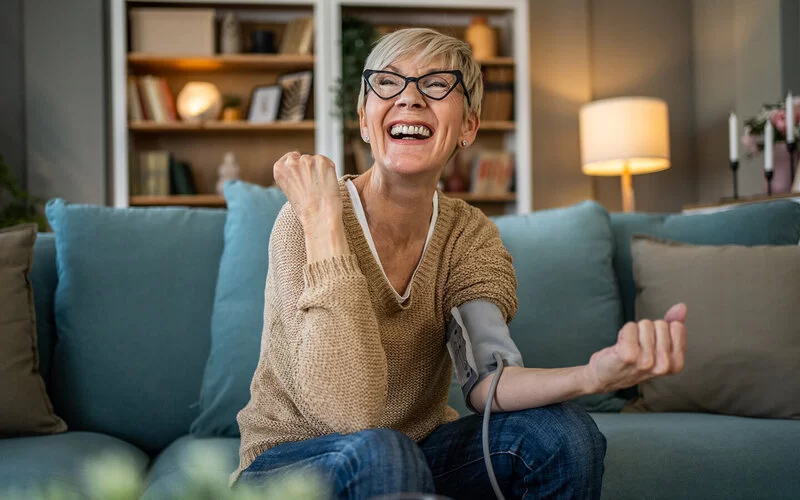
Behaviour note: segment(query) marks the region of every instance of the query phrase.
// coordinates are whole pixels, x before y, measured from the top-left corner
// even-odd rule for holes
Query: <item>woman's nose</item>
[[[406,107],[410,108],[421,107],[425,106],[425,99],[413,83],[409,83],[403,91],[397,98],[395,105],[399,107]]]

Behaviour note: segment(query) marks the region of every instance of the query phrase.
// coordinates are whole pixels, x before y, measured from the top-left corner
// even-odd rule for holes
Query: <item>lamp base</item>
[[[627,213],[635,211],[635,201],[634,190],[632,184],[632,176],[627,165],[624,165],[621,180],[622,199],[623,205],[623,211]]]

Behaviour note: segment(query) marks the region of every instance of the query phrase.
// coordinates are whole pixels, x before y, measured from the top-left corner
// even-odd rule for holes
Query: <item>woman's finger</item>
[[[655,363],[654,354],[655,356],[655,330],[652,321],[648,320],[642,320],[638,322],[639,332],[639,343],[641,347],[641,351],[637,367],[642,370],[650,371],[653,367]]]
[[[672,344],[671,349],[671,365],[672,373],[677,373],[683,370],[685,362],[685,353],[687,342],[687,335],[685,325],[681,322],[676,322],[669,323],[670,329],[670,335]]]
[[[671,364],[671,354],[672,344],[669,325],[666,321],[660,320],[656,320],[654,324],[656,341],[655,346],[655,365],[652,370],[654,375],[665,375],[669,373]]]

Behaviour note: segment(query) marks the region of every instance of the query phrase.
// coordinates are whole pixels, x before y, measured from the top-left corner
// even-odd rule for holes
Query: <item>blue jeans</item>
[[[298,442],[285,443],[265,451],[241,475],[240,482],[254,484],[286,471],[314,470],[327,482],[338,499],[368,499],[375,496],[403,492],[420,492],[435,493],[456,499],[493,499],[494,495],[484,464],[481,440],[482,416],[470,415],[438,427],[426,438],[416,443],[400,432],[387,429],[370,429],[346,435],[333,434]],[[490,421],[490,451],[496,477],[506,499],[563,498],[600,499],[606,440],[589,414],[575,403],[567,402],[522,411],[493,414]]]

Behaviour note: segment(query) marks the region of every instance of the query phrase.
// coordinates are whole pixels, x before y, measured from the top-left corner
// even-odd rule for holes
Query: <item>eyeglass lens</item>
[[[420,78],[417,82],[417,86],[422,93],[430,98],[439,99],[447,95],[457,83],[457,76],[451,73],[433,73]],[[403,91],[406,84],[406,80],[399,76],[391,73],[377,72],[369,75],[369,82],[372,89],[382,98],[387,99],[395,96],[399,94]]]

